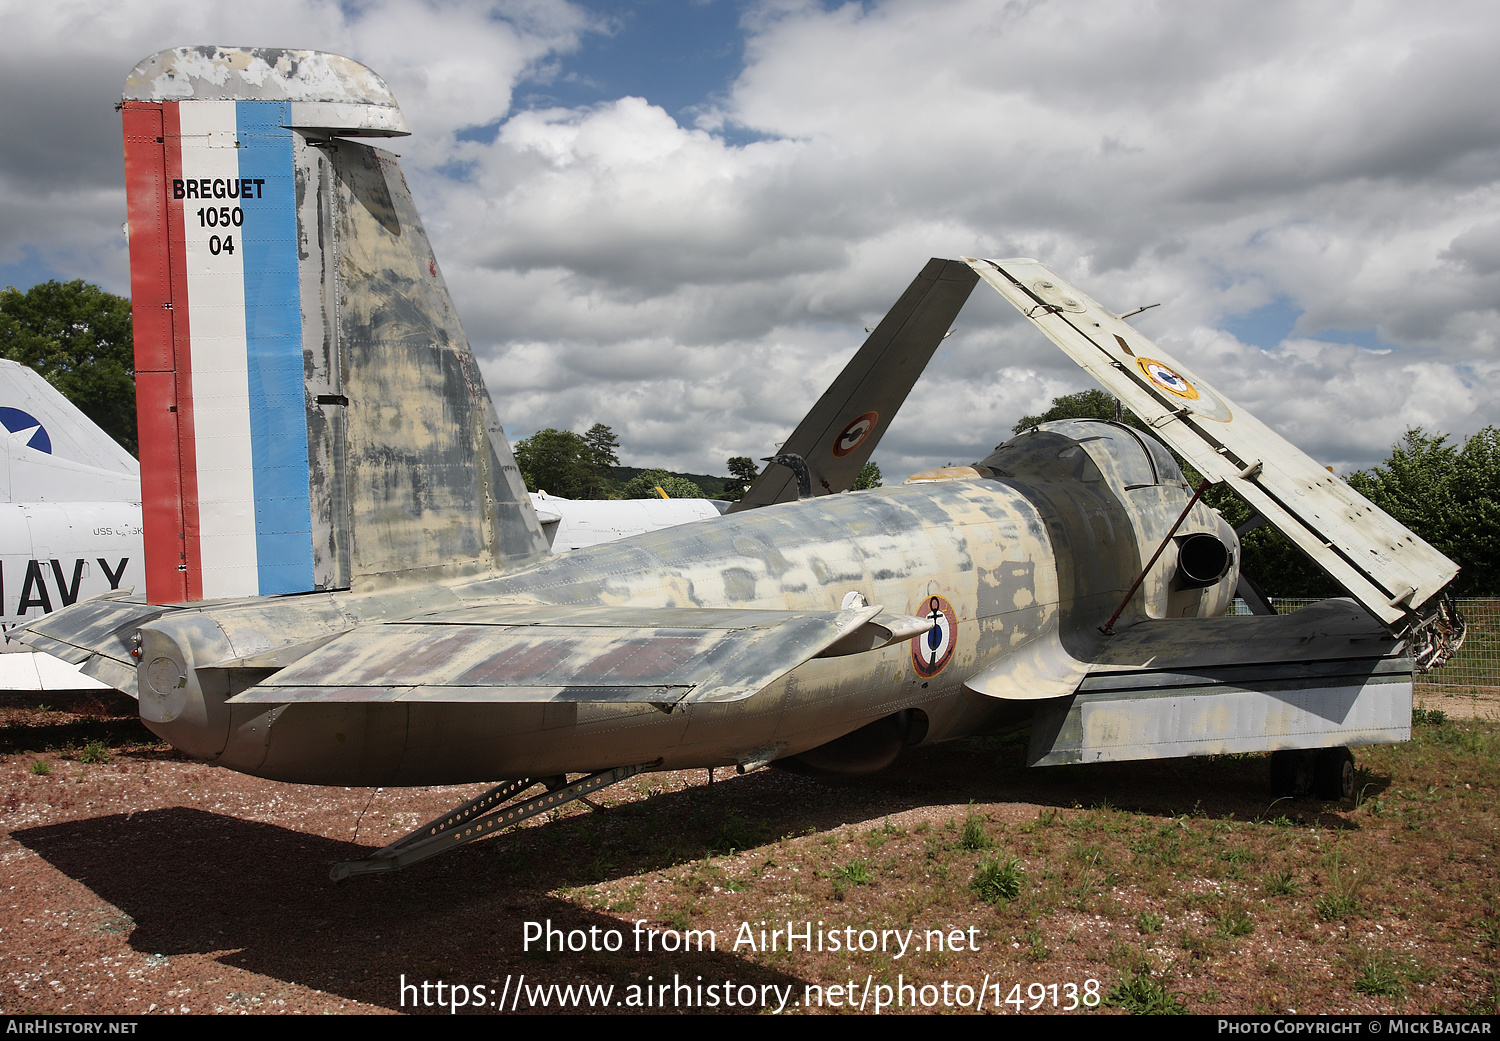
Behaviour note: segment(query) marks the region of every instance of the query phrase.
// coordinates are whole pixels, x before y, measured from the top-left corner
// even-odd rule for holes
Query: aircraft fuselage
[[[835,610],[851,591],[893,614],[935,618],[934,631],[874,651],[811,659],[745,701],[681,706],[669,713],[647,704],[460,704],[442,703],[226,705],[223,700],[267,676],[265,668],[182,669],[201,689],[201,702],[167,719],[152,719],[150,685],[142,681],[142,715],[155,732],[191,753],[242,772],[295,782],[364,785],[436,784],[577,772],[659,760],[663,769],[718,766],[796,755],[893,714],[917,711],[923,723],[911,743],[953,739],[1027,717],[1031,705],[965,691],[964,682],[1039,639],[1098,625],[1108,616],[1189,497],[1174,466],[1158,483],[1130,488],[1117,455],[1138,466],[1146,457],[1138,438],[1111,424],[1066,424],[1109,434],[1081,441],[1057,432],[1022,435],[994,457],[1014,476],[921,483],[803,501],[677,527],[544,560],[515,572],[452,585],[441,599],[414,604],[406,592],[318,594],[176,612],[150,624],[144,663],[191,645],[201,658],[214,631],[225,641],[224,658],[271,661],[275,639],[289,646],[321,628],[409,618],[428,610],[496,604]],[[1144,610],[1156,616],[1223,612],[1233,575],[1213,589],[1174,593],[1163,579],[1147,586]],[[1223,521],[1200,504],[1182,530],[1223,534]],[[265,631],[266,604],[274,605],[279,630]],[[414,647],[411,681],[423,664]],[[400,664],[386,682],[401,687]]]

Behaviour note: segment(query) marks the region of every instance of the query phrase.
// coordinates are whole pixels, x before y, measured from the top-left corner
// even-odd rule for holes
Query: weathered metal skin
[[[1064,453],[1093,481],[993,478],[927,483],[822,498],[684,526],[547,559],[507,574],[445,586],[446,596],[324,594],[174,612],[143,627],[152,642],[191,648],[206,708],[184,720],[195,736],[180,735],[175,720],[153,719],[146,708],[157,695],[143,684],[143,716],[156,732],[223,766],[283,780],[348,784],[432,784],[600,769],[661,758],[663,768],[714,766],[798,754],[893,713],[916,708],[926,717],[925,742],[948,740],[1028,717],[1030,703],[966,690],[964,683],[1040,642],[1087,643],[1084,631],[1106,618],[1163,532],[1160,499],[1186,503],[1180,479],[1143,496],[1117,485],[1122,464],[1113,453],[1132,436],[1108,424],[1064,424],[1070,432],[1088,431],[1086,442],[1045,428],[991,457],[1021,471]],[[667,714],[648,704],[305,703],[297,690],[277,691],[285,706],[225,705],[225,700],[339,634],[363,623],[473,605],[601,605],[606,607],[834,610],[851,591],[895,614],[919,615],[933,595],[947,599],[957,619],[952,657],[935,676],[918,675],[909,642],[837,658],[813,658],[749,698],[735,703],[687,705]],[[365,640],[386,685],[401,687],[385,661],[394,651],[387,642]],[[1193,530],[1218,531],[1218,517],[1205,510],[1189,519]],[[1008,690],[1025,689],[1025,655],[1009,671]],[[1220,610],[1233,576],[1201,607]],[[392,626],[390,641],[411,639],[402,627]],[[347,662],[347,675],[361,674],[357,657]],[[1171,594],[1145,599],[1164,608]]]

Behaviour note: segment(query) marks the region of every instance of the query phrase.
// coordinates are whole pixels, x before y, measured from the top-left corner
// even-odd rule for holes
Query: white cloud
[[[730,454],[768,455],[929,256],[1038,256],[1118,310],[1161,301],[1135,323],[1324,462],[1368,466],[1413,422],[1461,435],[1496,420],[1500,111],[1495,108],[1500,17],[1489,4],[1446,4],[1441,19],[1407,4],[874,2],[865,4],[766,3],[748,12],[745,69],[693,126],[680,125],[648,98],[622,98],[585,109],[512,112],[512,95],[528,70],[587,76],[569,57],[602,19],[562,2],[504,5],[386,1],[359,6],[277,0],[244,14],[171,0],[110,8],[77,2],[5,11],[19,35],[0,81],[11,99],[2,129],[13,143],[0,164],[0,261],[29,246],[122,286],[117,133],[108,107],[129,64],[177,42],[259,43],[334,49],[363,61],[390,81],[416,133],[397,147],[503,417],[512,431],[607,422],[620,434],[626,461],[719,471]],[[985,454],[1019,416],[1088,381],[981,287],[878,453],[888,475]],[[1280,299],[1302,314],[1294,339],[1262,351],[1215,329],[1226,318]],[[1378,336],[1386,354],[1335,342],[1328,329]],[[455,129],[500,121],[493,143],[454,140]]]

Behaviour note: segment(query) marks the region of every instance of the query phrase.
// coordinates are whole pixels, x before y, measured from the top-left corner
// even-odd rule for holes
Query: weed
[[[867,861],[855,860],[837,869],[835,876],[838,881],[850,885],[866,885],[872,883],[874,876]]]
[[[764,827],[756,827],[732,812],[727,812],[708,842],[709,850],[717,852],[734,852],[748,849],[760,842],[763,838]]]
[[[1163,982],[1146,971],[1140,971],[1116,984],[1105,997],[1105,1003],[1139,1015],[1159,1015],[1186,1014],[1187,1010],[1181,993],[1170,993]]]
[[[30,771],[33,775],[46,776],[51,773],[51,768],[47,761],[43,760],[37,760],[32,762],[30,767]]]
[[[1404,992],[1404,987],[1398,971],[1390,962],[1378,957],[1372,957],[1363,962],[1353,982],[1355,990],[1360,993],[1373,996],[1398,997]]]
[[[109,762],[113,755],[102,741],[94,740],[87,743],[78,757],[80,762],[91,764],[100,764]]]
[[[1432,710],[1417,708],[1412,710],[1412,725],[1418,727],[1439,727],[1447,721],[1447,715],[1441,710]]]
[[[995,858],[986,858],[979,865],[971,887],[981,898],[990,903],[1013,900],[1020,895],[1024,877],[1024,871],[1018,858],[1013,857],[1006,861]]]
[[[963,849],[970,851],[980,851],[992,848],[994,844],[985,832],[984,821],[983,817],[972,812],[965,818],[958,844]]]
[[[1314,903],[1314,908],[1320,920],[1329,921],[1341,920],[1352,916],[1359,911],[1359,902],[1350,892],[1340,889],[1317,897]]]
[[[1265,878],[1263,883],[1266,894],[1273,896],[1294,896],[1300,893],[1301,887],[1290,871],[1283,870],[1272,874]]]
[[[1217,916],[1216,926],[1219,933],[1227,937],[1238,937],[1248,935],[1254,931],[1254,923],[1253,919],[1245,908],[1238,906],[1234,906],[1227,909]]]
[[[1136,916],[1135,923],[1140,932],[1147,935],[1159,933],[1164,923],[1163,915],[1143,911]]]
[[[1034,928],[1023,937],[1027,945],[1026,956],[1028,960],[1039,963],[1048,960],[1051,954],[1051,949],[1046,945],[1044,935],[1040,929]]]

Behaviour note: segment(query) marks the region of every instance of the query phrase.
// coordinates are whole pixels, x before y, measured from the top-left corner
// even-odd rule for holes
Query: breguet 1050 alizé
[[[191,47],[157,53],[130,73],[123,99],[145,524],[145,596],[110,593],[31,624],[26,640],[135,695],[145,724],[191,756],[266,778],[330,785],[421,785],[496,780],[493,791],[335,875],[399,867],[644,770],[771,765],[835,774],[879,769],[904,749],[1029,722],[1035,765],[1275,750],[1333,794],[1353,780],[1348,746],[1409,737],[1413,662],[1441,660],[1462,633],[1442,594],[1456,567],[1102,306],[1033,260],[933,262],[875,335],[940,339],[951,314],[980,279],[997,289],[1156,432],[1093,420],[1047,423],[1011,439],[973,465],[926,472],[900,486],[850,493],[848,456],[891,417],[853,395],[823,410],[805,449],[777,456],[777,487],[736,513],[557,555],[550,553],[394,155],[353,139],[406,134],[406,123],[384,82],[354,61],[318,52]],[[1193,492],[1164,440],[1210,480],[1226,483],[1327,570],[1351,595],[1285,616],[1223,618],[1239,582],[1237,534]],[[912,292],[946,299],[936,312],[913,309]]]

